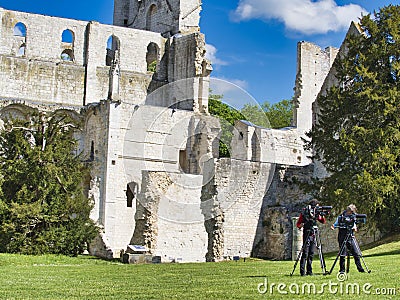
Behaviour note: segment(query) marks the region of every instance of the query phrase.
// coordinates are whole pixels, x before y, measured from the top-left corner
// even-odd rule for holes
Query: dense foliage
[[[338,84],[329,89],[325,95],[318,96],[317,102],[320,112],[318,123],[309,134],[313,142],[309,145],[316,150],[317,158],[322,160],[331,176],[316,183],[314,187],[324,201],[332,203],[339,209],[353,202],[359,207],[359,212],[370,214],[370,219],[381,229],[387,231],[399,229],[400,225],[400,82],[400,6],[388,6],[371,16],[362,17],[361,24],[364,35],[348,35],[345,41],[347,48],[335,62],[336,78]]]
[[[5,127],[0,134],[0,163],[1,167],[0,180],[0,252],[6,252],[32,254],[54,253],[59,254],[76,255],[84,250],[87,242],[93,238],[97,231],[96,227],[89,217],[92,206],[82,191],[82,180],[86,170],[80,160],[75,154],[77,143],[73,136],[73,132],[76,128],[67,117],[62,118],[54,116],[47,117],[41,114],[35,114],[28,121],[14,120],[6,122]]]

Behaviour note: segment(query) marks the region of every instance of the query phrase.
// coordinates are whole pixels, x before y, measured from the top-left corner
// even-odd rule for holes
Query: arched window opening
[[[25,37],[26,37],[26,30],[27,32],[25,24],[21,22],[17,23],[14,27],[13,32],[14,36]]]
[[[109,37],[107,41],[106,54],[106,66],[110,66],[114,63],[119,60],[120,41],[119,40],[116,36],[113,35]]]
[[[63,50],[61,54],[61,60],[68,62],[73,62],[75,58],[74,57],[74,38],[75,40],[74,34],[71,30],[67,29],[63,31],[62,36],[62,40],[61,49]]]
[[[61,54],[61,58],[63,61],[72,62],[74,61],[74,58],[72,49],[65,49]]]
[[[17,53],[17,57],[18,56],[20,57],[25,56],[26,46],[26,45],[24,42],[19,48]]]
[[[154,43],[150,43],[147,48],[146,60],[147,64],[147,71],[150,72],[156,72],[159,58],[159,50],[158,45]]]
[[[62,36],[62,42],[68,44],[73,44],[74,42],[74,34],[71,30],[67,29],[63,31]]]
[[[149,9],[147,15],[146,26],[146,30],[151,31],[156,31],[157,20],[156,16],[157,12],[157,6],[154,4],[152,4]]]

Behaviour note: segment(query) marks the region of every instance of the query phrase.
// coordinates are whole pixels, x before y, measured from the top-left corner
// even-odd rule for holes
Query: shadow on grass
[[[400,253],[400,249],[395,250],[391,251],[390,251],[378,253],[363,255],[363,257],[377,257],[382,256],[399,255]]]
[[[362,246],[362,249],[363,251],[371,249],[382,245],[390,243],[399,242],[400,240],[400,234],[393,234],[395,235],[390,235],[385,237],[378,241],[371,243],[367,245]]]

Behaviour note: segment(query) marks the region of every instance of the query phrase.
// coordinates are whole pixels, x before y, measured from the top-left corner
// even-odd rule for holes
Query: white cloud
[[[238,21],[244,20],[255,19],[269,20],[274,19],[278,20],[284,23],[287,29],[308,35],[315,34],[323,34],[329,31],[339,31],[348,29],[351,21],[357,21],[362,14],[367,14],[366,10],[360,6],[355,4],[339,5],[333,0],[240,0],[239,4],[236,10],[233,14],[234,19]]]
[[[214,66],[221,66],[228,65],[228,63],[226,61],[222,60],[217,57],[217,51],[218,51],[216,47],[210,44],[206,44],[206,58],[211,61]]]

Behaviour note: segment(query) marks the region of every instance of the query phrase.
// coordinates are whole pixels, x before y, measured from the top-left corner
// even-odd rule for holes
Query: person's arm
[[[301,229],[304,225],[304,219],[302,214],[300,214],[299,218],[296,225],[298,229]]]
[[[331,225],[331,229],[334,230],[334,229],[339,227],[339,217],[337,217],[335,223]]]

